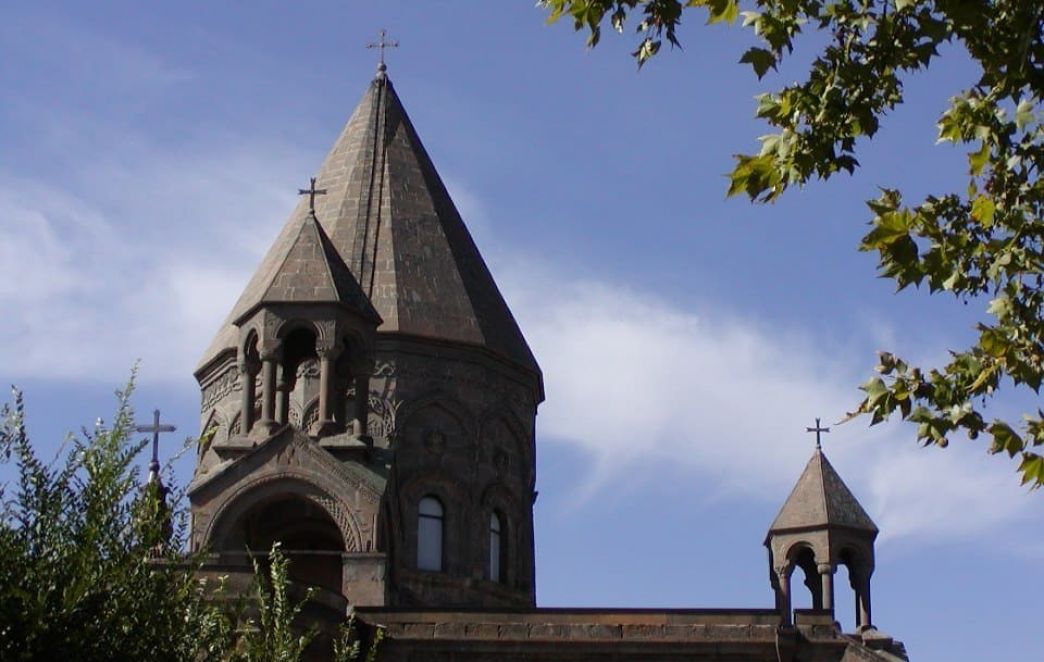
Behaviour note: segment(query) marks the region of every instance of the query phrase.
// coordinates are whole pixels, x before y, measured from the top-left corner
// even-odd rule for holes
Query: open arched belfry
[[[291,560],[291,580],[318,589],[303,615],[328,631],[354,605],[363,624],[384,626],[381,661],[710,660],[841,662],[907,659],[902,646],[870,625],[870,586],[877,529],[818,447],[766,538],[776,605],[752,609],[537,609],[534,578],[535,416],[543,396],[542,373],[409,119],[381,63],[376,76],[206,352],[195,373],[201,386],[203,439],[190,492],[193,548],[209,554],[202,574],[227,575],[232,588],[243,587],[252,575],[252,559],[278,543]],[[847,635],[834,618],[835,570],[847,566],[857,605],[856,631]],[[811,593],[812,609],[792,609],[792,581],[800,570]]]

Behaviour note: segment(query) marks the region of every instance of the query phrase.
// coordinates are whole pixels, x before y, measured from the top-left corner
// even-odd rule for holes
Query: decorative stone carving
[[[372,438],[388,439],[395,433],[397,412],[402,402],[391,398],[382,396],[378,391],[371,391],[368,398],[369,413],[368,422],[368,433]],[[355,415],[355,404],[356,390],[354,384],[346,390],[345,406],[345,420],[351,421]]]
[[[318,402],[313,402],[307,409],[299,424],[299,428],[306,431],[311,430],[314,425],[319,421],[319,409]]]
[[[368,400],[371,414],[368,423],[369,431],[371,436],[387,439],[393,435],[396,427],[396,415],[401,402],[382,398],[375,392],[371,392]]]
[[[296,375],[296,380],[307,379],[319,379],[320,375],[320,367],[319,362],[314,359],[306,359],[299,364],[297,368]]]
[[[212,408],[218,402],[231,393],[239,390],[239,370],[235,365],[231,365],[227,370],[203,389],[201,410],[206,411]]]
[[[280,473],[266,475],[238,487],[229,497],[208,524],[204,540],[212,542],[215,532],[214,527],[225,518],[225,511],[236,506],[243,496],[277,481],[293,481],[304,488],[294,492],[300,497],[310,500],[325,510],[338,526],[347,552],[356,552],[364,550],[362,531],[357,519],[347,507],[324,490],[311,482],[306,476],[294,471],[294,467],[299,466],[300,460],[296,460],[298,447],[291,444],[280,453],[280,458],[286,457],[287,461],[278,463],[288,468]],[[368,541],[367,546],[373,544]]]

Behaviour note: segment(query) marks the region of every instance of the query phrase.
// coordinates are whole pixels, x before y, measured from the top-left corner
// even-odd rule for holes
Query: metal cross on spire
[[[310,185],[308,189],[298,189],[299,195],[309,195],[309,210],[311,215],[315,216],[315,209],[314,204],[316,195],[325,195],[328,191],[325,189],[316,189],[316,177],[310,177]]]
[[[379,32],[379,36],[378,41],[367,44],[367,49],[377,48],[379,52],[379,58],[378,71],[383,73],[386,68],[384,60],[384,54],[385,48],[395,48],[400,46],[398,40],[390,41],[386,39],[387,33],[385,29],[381,29]]]
[[[160,423],[160,412],[157,408],[154,412],[153,423],[150,425],[135,425],[135,431],[139,433],[152,433],[153,437],[152,444],[152,456],[149,468],[150,474],[149,481],[158,480],[160,467],[158,459],[158,452],[159,434],[162,432],[174,432],[177,428],[173,425]]]
[[[818,416],[815,420],[815,427],[807,427],[806,431],[810,433],[813,432],[816,434],[816,448],[821,450],[821,433],[830,433],[830,427],[822,427],[820,421],[821,420]]]

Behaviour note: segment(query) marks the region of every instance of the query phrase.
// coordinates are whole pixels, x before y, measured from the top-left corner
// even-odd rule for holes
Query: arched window
[[[503,578],[502,575],[502,558],[503,560],[502,533],[503,529],[500,515],[495,511],[490,515],[489,534],[489,579],[494,582],[501,582]]]
[[[443,545],[444,511],[442,503],[436,498],[432,496],[425,496],[420,500],[418,510],[417,541],[417,566],[419,570],[438,571],[443,570]]]

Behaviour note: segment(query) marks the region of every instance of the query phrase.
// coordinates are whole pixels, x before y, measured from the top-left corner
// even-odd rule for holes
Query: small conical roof
[[[817,448],[770,528],[769,534],[790,530],[840,527],[861,530],[876,534],[878,529],[869,516],[825,456],[821,449]]]
[[[412,125],[390,81],[382,72],[374,79],[318,171],[316,183],[328,192],[315,201],[316,212],[327,230],[330,242],[382,319],[378,333],[396,333],[479,345],[540,376],[540,368]],[[201,369],[236,343],[234,323],[263,300],[309,215],[307,201],[301,200],[201,360]]]
[[[299,227],[296,236],[288,245],[288,249],[272,274],[267,286],[257,303],[339,303],[351,307],[369,319],[379,322],[380,317],[339,255],[314,215],[309,214]]]

